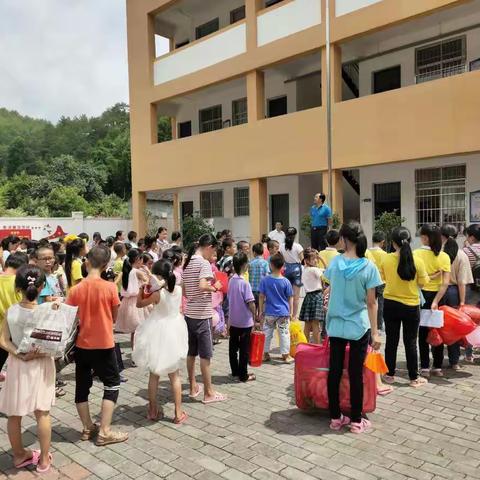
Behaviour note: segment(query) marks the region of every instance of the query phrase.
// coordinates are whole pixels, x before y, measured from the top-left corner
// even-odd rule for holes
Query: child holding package
[[[248,372],[249,349],[251,332],[254,325],[254,318],[256,313],[255,300],[250,284],[244,279],[244,275],[248,268],[248,256],[243,252],[238,252],[233,257],[233,264],[235,272],[229,283],[228,291],[229,305],[230,334],[229,347],[229,356],[231,369],[233,377],[237,377],[241,382],[254,381],[256,378],[254,374]]]
[[[259,312],[261,326],[266,335],[264,354],[264,361],[270,361],[270,349],[271,343],[275,329],[278,327],[280,338],[280,352],[285,363],[293,363],[293,358],[289,355],[290,347],[290,338],[289,325],[293,307],[293,291],[291,283],[281,273],[285,263],[282,255],[278,253],[274,255],[270,258],[270,268],[272,273],[261,281],[260,286]]]
[[[128,433],[114,432],[110,428],[114,409],[118,398],[120,386],[120,379],[114,345],[113,325],[116,319],[120,302],[115,284],[102,279],[101,275],[109,265],[111,253],[107,246],[97,246],[90,250],[87,257],[88,276],[81,283],[71,290],[67,300],[67,304],[78,307],[79,325],[79,331],[76,343],[75,361],[76,365],[75,376],[76,380],[75,401],[78,412],[83,425],[82,441],[92,440],[97,434],[96,446],[102,446],[123,442],[128,439]],[[104,391],[101,412],[101,426],[93,423],[90,414],[88,399],[93,380],[93,371],[99,377],[104,386]]]
[[[22,296],[20,303],[14,305],[8,310],[0,339],[0,346],[9,353],[8,362],[8,374],[4,386],[0,392],[0,412],[4,413],[8,418],[7,426],[9,439],[12,447],[14,465],[17,469],[32,465],[36,466],[37,473],[45,473],[49,471],[52,463],[52,456],[49,452],[51,440],[51,424],[49,411],[55,400],[55,368],[53,358],[38,353],[34,351],[26,354],[19,354],[17,348],[21,343],[25,324],[30,320],[37,305],[38,296],[45,284],[45,275],[39,268],[29,265],[24,265],[17,272],[15,283],[17,290],[21,292]],[[22,417],[34,413],[37,421],[37,433],[41,451],[25,449],[22,441],[21,428]]]

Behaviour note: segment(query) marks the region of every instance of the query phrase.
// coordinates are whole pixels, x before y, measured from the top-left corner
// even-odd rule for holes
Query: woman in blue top
[[[344,245],[345,254],[334,257],[324,275],[330,283],[330,298],[326,321],[326,327],[330,342],[330,364],[328,380],[328,392],[331,421],[330,429],[339,430],[348,424],[352,433],[362,433],[372,425],[367,419],[362,417],[363,397],[363,367],[371,335],[373,349],[378,350],[381,344],[377,329],[377,305],[375,288],[383,284],[377,267],[366,259],[367,240],[360,224],[355,221],[342,225],[339,233]],[[339,389],[343,368],[345,353],[347,342],[350,346],[349,357],[349,368],[351,411],[351,419],[343,415],[340,410]]]

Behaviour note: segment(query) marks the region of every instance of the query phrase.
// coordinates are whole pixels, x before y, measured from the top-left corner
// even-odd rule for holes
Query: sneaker
[[[430,369],[426,368],[427,369],[422,368],[420,371],[420,375],[423,377],[428,378],[430,377]]]
[[[439,369],[435,368],[431,370],[431,376],[442,377],[444,376],[442,369]]]
[[[346,416],[342,415],[339,419],[331,419],[330,425],[330,429],[336,431],[337,431],[341,430],[343,426],[346,426],[350,424],[350,418]]]
[[[350,432],[355,434],[364,433],[368,431],[371,427],[372,426],[370,421],[364,418],[362,418],[360,422],[351,422],[350,425]]]

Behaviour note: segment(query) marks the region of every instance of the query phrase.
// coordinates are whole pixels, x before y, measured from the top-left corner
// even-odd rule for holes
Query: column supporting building
[[[249,202],[250,224],[250,233],[251,243],[256,243],[260,241],[263,233],[268,233],[268,207],[267,184],[267,180],[264,178],[251,179],[249,185]]]

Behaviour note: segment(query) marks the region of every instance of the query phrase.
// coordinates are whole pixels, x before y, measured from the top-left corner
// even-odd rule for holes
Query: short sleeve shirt
[[[301,263],[301,260],[300,256],[303,251],[303,248],[300,244],[295,242],[292,246],[291,250],[287,250],[285,247],[285,243],[280,246],[280,252],[283,256],[284,258],[286,263]]]
[[[331,289],[326,322],[328,335],[332,337],[337,337],[349,340],[360,340],[370,328],[366,299],[368,290],[383,284],[377,267],[365,258],[361,259],[350,259],[340,255],[333,259],[324,275],[329,282]],[[352,270],[356,273],[351,275],[347,273]]]
[[[185,316],[194,319],[207,319],[212,318],[213,314],[212,300],[212,296],[211,292],[205,292],[200,290],[199,279],[205,279],[210,280],[214,277],[210,263],[200,255],[197,254],[192,256],[187,268],[184,269],[182,277],[185,297],[186,297],[186,304],[184,312]]]
[[[459,250],[456,257],[451,266],[450,285],[468,285],[474,283],[473,275],[468,256],[466,254],[463,250]]]
[[[15,275],[8,275],[2,273],[0,276],[0,330],[1,330],[5,316],[7,310],[13,305],[18,303],[22,299],[22,295],[16,290],[15,285]]]
[[[259,292],[260,284],[261,280],[267,276],[269,272],[269,264],[266,260],[261,257],[257,257],[250,261],[248,271],[249,275],[249,279],[252,291]]]
[[[245,328],[252,327],[254,323],[252,313],[247,305],[255,300],[250,284],[243,278],[235,274],[230,280],[228,288],[229,312],[229,321],[230,325],[240,328]]]
[[[72,281],[72,285],[74,285],[83,279],[82,270],[82,264],[81,260],[77,259],[74,259],[72,263],[71,275]]]
[[[414,251],[414,255],[422,259],[425,265],[427,273],[430,276],[438,272],[451,272],[451,265],[449,256],[443,251],[436,255],[434,253],[429,247],[423,247]],[[442,276],[440,275],[430,279],[429,283],[424,286],[423,290],[432,292],[436,292],[440,290],[442,282]]]
[[[318,207],[315,205],[312,206],[310,210],[311,222],[312,227],[323,227],[328,226],[328,221],[332,216],[332,212],[329,206],[325,204],[321,205],[323,206]]]
[[[99,279],[86,278],[79,284],[71,289],[66,304],[78,307],[79,325],[79,331],[76,343],[77,347],[84,349],[109,349],[114,347],[113,324],[113,309],[120,304],[117,289],[114,283]]]
[[[292,295],[293,297],[293,290],[290,281],[283,277],[266,276],[260,283],[260,292],[266,297],[265,304],[265,315],[277,317],[286,317],[290,316],[289,300]]]

